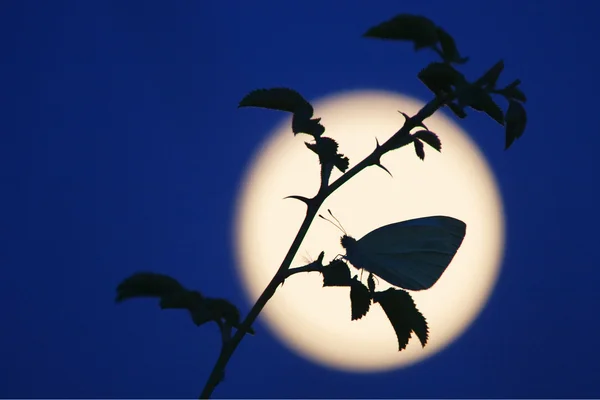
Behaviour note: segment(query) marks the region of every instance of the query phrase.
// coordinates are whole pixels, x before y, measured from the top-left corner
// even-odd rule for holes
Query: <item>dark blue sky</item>
[[[253,88],[292,86],[310,100],[346,89],[390,89],[428,100],[432,97],[415,74],[435,57],[427,52],[415,54],[409,44],[387,43],[360,38],[366,29],[401,12],[424,14],[453,34],[463,54],[472,57],[464,69],[473,79],[502,57],[506,64],[503,83],[519,77],[528,98],[529,126],[524,136],[505,153],[502,128],[479,114],[461,123],[484,150],[498,178],[507,212],[507,251],[500,279],[487,307],[466,334],[439,355],[408,369],[373,375],[355,375],[328,370],[303,360],[278,343],[263,324],[257,323],[258,335],[244,340],[229,365],[226,380],[215,392],[215,397],[414,397],[600,397],[598,294],[598,147],[598,72],[599,5],[590,1],[427,1],[302,1],[27,1],[5,0],[0,6],[1,61],[0,176],[0,302],[3,306],[0,334],[0,397],[197,397],[216,359],[220,340],[216,325],[195,327],[184,312],[161,312],[154,301],[134,301],[117,306],[113,301],[117,282],[139,269],[165,272],[208,295],[226,297],[248,311],[234,270],[231,236],[234,201],[245,167],[268,131],[284,117],[274,112],[235,109],[239,100]]]

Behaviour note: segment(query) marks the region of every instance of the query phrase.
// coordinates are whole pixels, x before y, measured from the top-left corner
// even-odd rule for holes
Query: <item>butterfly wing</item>
[[[355,243],[347,252],[347,259],[355,266],[369,271],[395,286],[410,290],[421,290],[430,288],[438,280],[450,263],[463,241],[466,231],[466,223],[454,218],[445,216],[432,216],[405,221],[381,227],[369,233]]]

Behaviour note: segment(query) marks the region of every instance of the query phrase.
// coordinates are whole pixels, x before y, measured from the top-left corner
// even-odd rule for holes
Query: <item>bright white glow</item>
[[[406,350],[398,352],[394,331],[379,305],[373,305],[367,316],[357,321],[350,321],[349,288],[323,288],[320,273],[299,274],[288,279],[263,310],[261,317],[280,340],[300,355],[320,364],[348,371],[376,371],[409,365],[437,353],[462,334],[480,312],[491,292],[498,274],[504,246],[504,225],[501,198],[492,173],[478,148],[452,120],[439,112],[425,121],[428,128],[439,135],[443,144],[441,154],[425,144],[426,157],[424,162],[417,158],[411,145],[384,155],[382,162],[395,178],[377,167],[370,167],[345,184],[328,199],[320,212],[330,208],[349,234],[357,239],[379,226],[413,218],[432,215],[449,215],[467,223],[466,237],[456,256],[440,280],[429,290],[411,293],[418,307],[429,323],[430,337],[428,345],[423,349],[414,334]],[[258,298],[277,270],[296,234],[305,214],[305,205],[297,200],[283,198],[289,195],[313,196],[319,187],[319,168],[317,156],[303,145],[312,138],[302,134],[295,137],[291,131],[291,118],[287,118],[275,130],[257,154],[247,173],[238,200],[235,237],[239,273],[252,304]],[[404,120],[397,110],[413,115],[422,107],[423,103],[395,93],[376,91],[359,91],[339,94],[314,103],[316,117],[321,117],[326,130],[325,135],[336,139],[340,145],[340,152],[348,156],[351,168],[374,149],[376,136],[381,144],[401,127]],[[344,251],[339,242],[341,233],[330,224],[318,218],[313,223],[292,265],[302,266],[325,250],[325,263]],[[388,288],[384,281],[379,280],[378,290]],[[334,170],[332,181],[342,174]]]

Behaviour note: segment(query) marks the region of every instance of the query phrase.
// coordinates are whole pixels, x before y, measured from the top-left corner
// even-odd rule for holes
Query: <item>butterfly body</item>
[[[384,226],[374,230],[358,240],[346,235],[342,236],[341,243],[346,250],[346,255],[342,256],[356,267],[370,272],[397,287],[415,291],[427,289],[437,282],[454,257],[463,241],[466,231],[466,224],[458,219],[446,216],[433,216],[404,221]]]

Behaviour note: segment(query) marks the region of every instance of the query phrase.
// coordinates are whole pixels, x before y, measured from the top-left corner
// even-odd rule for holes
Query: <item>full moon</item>
[[[351,321],[349,288],[323,287],[322,275],[316,272],[296,274],[285,281],[263,310],[260,317],[276,337],[295,353],[323,366],[353,372],[383,371],[410,365],[438,353],[461,335],[483,309],[497,278],[504,248],[504,221],[501,197],[492,172],[479,148],[461,128],[439,111],[425,121],[428,128],[440,137],[442,144],[441,154],[425,144],[425,161],[418,158],[412,145],[387,153],[381,161],[394,177],[377,167],[369,167],[343,185],[327,199],[320,212],[330,209],[349,235],[358,239],[379,226],[424,216],[445,215],[460,219],[467,224],[466,236],[454,259],[436,284],[430,289],[411,293],[417,307],[429,322],[429,342],[423,349],[414,333],[406,350],[399,352],[394,330],[380,306],[374,303],[367,315],[360,320]],[[237,262],[239,273],[249,301],[253,304],[277,271],[302,222],[306,208],[300,201],[283,198],[290,195],[314,196],[319,186],[320,170],[317,156],[304,145],[313,138],[305,134],[294,135],[291,130],[291,117],[287,117],[272,133],[257,152],[248,169],[239,193],[234,229]],[[339,152],[349,157],[351,168],[374,150],[377,140],[382,144],[402,126],[404,119],[398,110],[414,116],[424,104],[412,98],[386,91],[354,91],[336,94],[314,102],[315,115],[326,128],[325,135],[339,142]],[[316,217],[291,267],[306,265],[325,250],[324,265],[344,251],[340,244],[341,232],[328,222]],[[376,289],[384,290],[390,286],[380,278]],[[330,183],[342,174],[337,170],[333,171]],[[361,271],[351,267],[353,274],[361,277]],[[364,273],[361,280],[365,283],[368,273]]]

